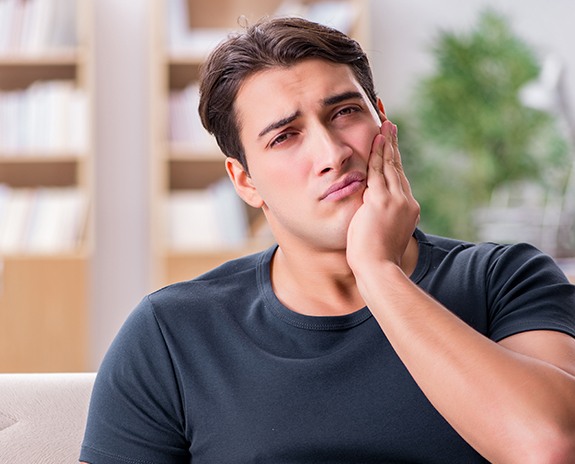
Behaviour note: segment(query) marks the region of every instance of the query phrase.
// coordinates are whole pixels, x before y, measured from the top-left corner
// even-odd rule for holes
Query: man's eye
[[[284,142],[288,139],[294,134],[291,133],[284,133],[280,134],[271,141],[270,146],[271,147],[273,147]]]
[[[336,114],[336,116],[342,116],[354,113],[361,111],[361,108],[356,106],[350,106],[340,109]]]

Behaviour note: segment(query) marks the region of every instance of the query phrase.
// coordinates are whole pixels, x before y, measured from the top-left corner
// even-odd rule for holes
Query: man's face
[[[295,243],[316,249],[345,249],[348,225],[356,210],[361,204],[366,182],[367,163],[374,137],[379,131],[379,124],[375,120],[368,100],[349,67],[317,59],[310,59],[288,68],[274,68],[256,73],[244,82],[236,98],[235,107],[240,129],[240,138],[245,151],[250,174],[243,179],[249,187],[238,187],[242,182],[232,176],[241,196],[253,206],[262,208],[279,244]]]

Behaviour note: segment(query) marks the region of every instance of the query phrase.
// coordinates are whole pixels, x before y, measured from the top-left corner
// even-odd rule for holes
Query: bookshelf
[[[91,253],[91,216],[93,147],[91,125],[91,112],[93,96],[92,67],[91,0],[0,0],[0,372],[83,371],[87,366],[88,273]]]
[[[256,0],[215,0],[208,2],[189,0],[155,0],[152,10],[151,94],[153,99],[151,129],[152,164],[151,213],[152,250],[154,274],[153,280],[156,287],[194,277],[225,261],[266,247],[272,242],[260,214],[246,206],[228,190],[232,188],[225,172],[224,157],[213,140],[202,128],[197,113],[198,94],[197,87],[200,66],[211,49],[230,32],[237,29],[239,19],[244,18],[251,24],[265,15],[284,14],[297,14],[343,29],[366,46],[369,35],[368,4],[367,0],[303,0],[271,0],[267,2]],[[230,220],[222,226],[222,216]]]

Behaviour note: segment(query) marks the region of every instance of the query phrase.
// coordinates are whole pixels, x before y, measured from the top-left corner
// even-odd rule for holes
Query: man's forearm
[[[418,288],[395,264],[388,262],[371,268],[362,275],[356,275],[360,291],[390,342],[422,390],[434,406],[467,442],[492,462],[548,462],[550,453],[566,456],[574,450],[575,418],[575,378],[552,364],[512,351],[484,337]]]

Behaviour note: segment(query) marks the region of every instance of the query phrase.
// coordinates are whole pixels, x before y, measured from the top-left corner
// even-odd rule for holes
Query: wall
[[[149,149],[148,144],[149,102],[149,0],[94,0],[96,60],[96,82],[95,121],[96,152],[95,255],[93,264],[91,325],[92,369],[96,369],[110,342],[127,315],[149,289],[148,174]]]
[[[433,66],[429,51],[438,28],[461,31],[475,24],[479,11],[486,7],[491,7],[507,16],[515,32],[529,43],[543,56],[549,53],[557,54],[566,63],[570,106],[575,110],[575,55],[572,50],[572,46],[575,42],[575,30],[572,26],[573,16],[573,4],[568,0],[555,0],[544,5],[534,0],[524,0],[520,2],[515,0],[438,0],[431,2],[424,0],[405,0],[401,1],[381,0],[371,0],[372,17],[371,30],[373,31],[371,57],[379,93],[391,117],[393,117],[393,109],[404,107],[407,103],[415,81],[420,74],[432,72]]]

